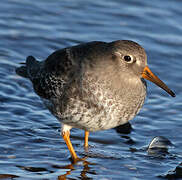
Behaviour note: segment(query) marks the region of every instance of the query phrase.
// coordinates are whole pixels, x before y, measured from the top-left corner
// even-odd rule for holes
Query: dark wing
[[[31,79],[35,91],[40,97],[48,99],[53,98],[61,98],[61,97],[70,85],[74,79],[75,75],[75,71],[76,73],[79,65],[74,64],[69,54],[69,48],[65,48],[67,49],[62,49],[55,52],[48,57],[43,63],[41,68],[40,69],[39,73],[32,79]]]
[[[90,62],[100,58],[96,57],[98,53],[97,51],[101,49],[104,50],[107,43],[95,41],[96,42],[91,42],[63,49],[56,51],[49,56],[45,61],[41,73],[39,80],[39,86],[38,83],[32,83],[35,84],[34,88],[39,95],[45,98],[50,98],[50,96],[60,98],[62,95],[68,93],[70,87],[73,86],[77,86],[79,90],[80,88],[81,81],[85,70],[85,64],[89,63],[93,64]]]
[[[40,62],[36,61],[32,56],[27,57],[26,66],[21,67],[16,70],[18,74],[28,78],[32,81],[33,85],[35,91],[40,97],[48,99],[53,98],[61,98],[61,96],[65,94],[70,87],[72,83],[79,86],[80,82],[78,82],[82,79],[81,77],[84,73],[84,69],[85,63],[92,67],[96,62],[101,60],[100,55],[98,58],[98,54],[102,54],[106,52],[107,43],[94,41],[96,42],[85,43],[80,45],[67,48],[56,51],[49,56],[45,61]]]

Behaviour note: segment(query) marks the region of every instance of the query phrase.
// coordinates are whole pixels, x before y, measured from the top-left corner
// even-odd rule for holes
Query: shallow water
[[[72,179],[156,179],[177,177],[176,172],[180,173],[182,158],[182,143],[181,138],[182,116],[181,112],[182,106],[181,80],[182,74],[182,20],[181,1],[174,0],[158,1],[125,1],[114,0],[110,2],[106,0],[95,1],[91,0],[69,0],[39,0],[35,1],[23,0],[1,0],[0,7],[0,178],[29,179],[60,179],[65,177]],[[32,55],[41,60],[46,58],[51,52],[64,47],[95,40],[112,41],[118,39],[130,39],[138,42],[146,49],[148,56],[148,63],[151,68],[176,94],[176,98],[172,98],[156,86],[148,82],[148,96],[144,106],[139,114],[131,123],[131,132],[122,132],[123,128],[112,129],[91,134],[89,138],[89,150],[85,152],[83,146],[83,130],[72,129],[72,142],[79,157],[87,156],[87,162],[72,165],[69,159],[70,155],[63,140],[60,136],[60,124],[45,108],[38,97],[33,91],[31,83],[15,74],[15,68],[19,66],[19,62],[23,62],[28,55]],[[154,136],[164,136],[173,144],[168,148],[168,153],[156,156],[147,152],[147,147]]]

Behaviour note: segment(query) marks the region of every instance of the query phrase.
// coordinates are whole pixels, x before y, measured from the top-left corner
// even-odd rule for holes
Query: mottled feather
[[[128,46],[128,41],[117,41],[109,43],[101,42],[96,41],[62,49],[54,52],[45,61],[39,62],[32,57],[27,57],[26,65],[17,69],[18,74],[23,75],[22,71],[26,71],[23,76],[29,78],[32,82],[35,92],[40,96],[47,107],[58,119],[61,122],[70,126],[83,129],[90,131],[94,131],[111,128],[125,123],[134,117],[143,104],[145,98],[146,90],[145,86],[141,80],[135,73],[138,73],[131,64],[124,64],[121,60],[122,53],[134,53],[140,61],[144,61],[146,58],[143,48],[136,43],[130,41],[130,46]],[[134,48],[136,52],[132,52]],[[145,65],[145,61],[141,63]],[[133,67],[133,71],[129,70]],[[127,93],[130,95],[128,99]],[[118,51],[120,54],[118,57]]]

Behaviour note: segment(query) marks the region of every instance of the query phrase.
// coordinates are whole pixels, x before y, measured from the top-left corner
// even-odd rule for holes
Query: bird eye
[[[124,60],[128,63],[133,63],[134,59],[133,60],[133,56],[129,55],[125,55],[124,58]]]

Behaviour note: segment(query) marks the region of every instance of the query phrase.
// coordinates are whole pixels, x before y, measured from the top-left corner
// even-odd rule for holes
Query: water
[[[88,0],[68,0],[39,0],[35,1],[23,0],[1,0],[0,7],[0,126],[0,178],[29,179],[60,179],[66,177],[70,179],[152,179],[180,177],[182,157],[182,143],[181,138],[182,116],[181,112],[182,108],[181,78],[182,64],[182,31],[181,10],[182,2],[176,0],[156,1],[123,1],[115,0],[111,1],[103,0],[98,1]],[[44,107],[37,95],[33,92],[31,83],[15,74],[15,69],[28,55],[32,55],[39,59],[44,59],[55,50],[80,43],[96,40],[111,41],[119,39],[130,39],[138,42],[146,49],[148,56],[148,63],[150,67],[176,94],[177,98],[172,98],[156,86],[148,82],[148,97],[140,113],[131,123],[132,130],[124,133],[121,129],[112,129],[91,134],[89,140],[89,151],[85,152],[83,146],[83,130],[72,129],[72,141],[76,151],[80,157],[88,156],[87,161],[90,163],[79,163],[73,166],[69,159],[70,155],[63,140],[60,136],[60,124]],[[155,156],[147,153],[147,148],[154,136],[162,136],[170,140],[172,144],[165,155]]]

